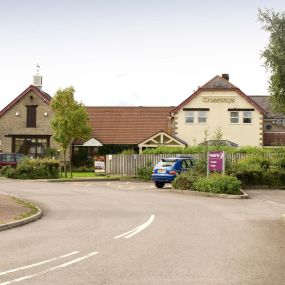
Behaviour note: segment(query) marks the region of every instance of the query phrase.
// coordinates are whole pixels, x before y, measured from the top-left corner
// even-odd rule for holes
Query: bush
[[[145,180],[151,180],[151,177],[153,169],[152,162],[150,161],[148,162],[147,162],[146,166],[139,167],[137,171],[137,173],[139,178]]]
[[[11,166],[7,166],[9,165],[5,166],[4,165],[1,169],[0,167],[0,176],[2,176],[6,177],[11,176],[14,171],[15,173],[15,168]]]
[[[16,168],[7,170],[6,169],[2,170],[2,172],[5,177],[19,179],[39,179],[58,178],[59,176],[59,162],[55,160],[44,158],[46,159],[33,159],[35,160],[26,159],[22,161],[18,164]]]
[[[186,190],[191,189],[193,188],[193,184],[200,176],[197,172],[189,171],[190,172],[183,173],[176,177],[172,185],[176,189]]]
[[[241,160],[234,164],[228,169],[227,173],[231,175],[235,176],[241,181],[243,186],[255,185],[278,186],[284,186],[285,184],[284,176],[285,170],[285,157],[281,158],[269,159],[259,155],[255,155]]]
[[[213,174],[208,177],[201,177],[194,181],[193,186],[193,190],[202,192],[206,192],[224,194],[238,195],[241,194],[240,189],[241,183],[236,177],[218,174]]]
[[[73,172],[93,172],[94,174],[94,167],[80,166],[82,167],[77,167],[72,169]]]

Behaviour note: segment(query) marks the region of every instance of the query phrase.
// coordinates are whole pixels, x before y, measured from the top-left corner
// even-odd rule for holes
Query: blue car
[[[167,158],[163,159],[154,167],[152,175],[152,179],[154,182],[156,187],[159,188],[163,188],[166,182],[167,183],[171,183],[176,177],[180,173],[189,171],[194,166],[194,162],[193,158],[188,157],[184,158],[178,157],[180,158]]]

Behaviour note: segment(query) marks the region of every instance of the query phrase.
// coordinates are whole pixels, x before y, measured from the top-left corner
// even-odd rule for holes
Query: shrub
[[[6,165],[8,166],[3,166],[0,170],[0,176],[8,177],[12,175],[13,172],[15,172],[15,168],[11,166]]]
[[[94,174],[94,167],[80,166],[82,167],[77,167],[72,169],[73,172],[93,172]]]
[[[193,190],[197,191],[224,194],[238,195],[241,194],[240,189],[241,183],[236,177],[218,174],[213,174],[208,177],[201,177],[196,180],[193,184]]]
[[[193,184],[200,176],[197,172],[189,171],[190,172],[183,173],[176,177],[172,185],[173,185],[174,188],[177,189],[185,190],[192,189]]]
[[[137,170],[138,177],[141,179],[146,180],[150,180],[151,178],[152,173],[153,169],[152,162],[150,161],[146,163],[146,166],[139,167]]]
[[[32,160],[26,159],[20,162],[15,169],[4,171],[4,175],[9,178],[22,179],[38,179],[42,178],[46,179],[51,178],[58,178],[59,176],[59,162],[55,160],[44,158],[46,159],[36,159]]]

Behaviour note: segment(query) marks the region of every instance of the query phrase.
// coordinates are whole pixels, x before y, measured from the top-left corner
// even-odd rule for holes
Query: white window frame
[[[243,124],[252,124],[252,111],[243,111]],[[244,121],[246,120],[249,120],[249,122]]]
[[[240,114],[239,116],[239,111],[230,111],[230,124],[239,124],[240,121],[239,120]],[[236,113],[237,115],[238,116],[233,116],[233,113]],[[234,120],[237,119],[237,120],[235,123]]]
[[[190,124],[194,124],[195,122],[195,112],[193,111],[185,111],[185,123]]]
[[[201,124],[206,124],[207,122],[207,111],[198,111],[198,123]],[[201,121],[201,119],[205,120],[206,121]]]

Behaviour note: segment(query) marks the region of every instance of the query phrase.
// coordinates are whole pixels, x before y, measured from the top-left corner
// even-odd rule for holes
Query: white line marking
[[[91,183],[89,183],[84,186],[88,187],[93,184]]]
[[[25,280],[30,279],[34,277],[40,276],[45,274],[68,266],[75,263],[82,261],[95,255],[99,253],[97,252],[92,252],[88,254],[79,258],[69,261],[71,262],[64,263],[62,264],[37,273],[25,276],[19,278],[4,282],[5,283],[0,283],[0,285],[9,285],[9,284]]]
[[[0,272],[0,276],[3,275],[5,275],[9,273],[13,273],[18,271],[28,269],[34,267],[35,267],[48,263],[64,258],[69,256],[74,255],[79,253],[79,251],[76,251],[63,255],[46,260],[36,263],[21,267],[14,269],[9,270],[4,272]]]
[[[122,234],[115,237],[113,238],[115,239],[122,238],[120,237],[129,238],[137,234],[147,228],[153,221],[155,217],[155,215],[151,215],[148,221],[145,223],[127,232]]]

